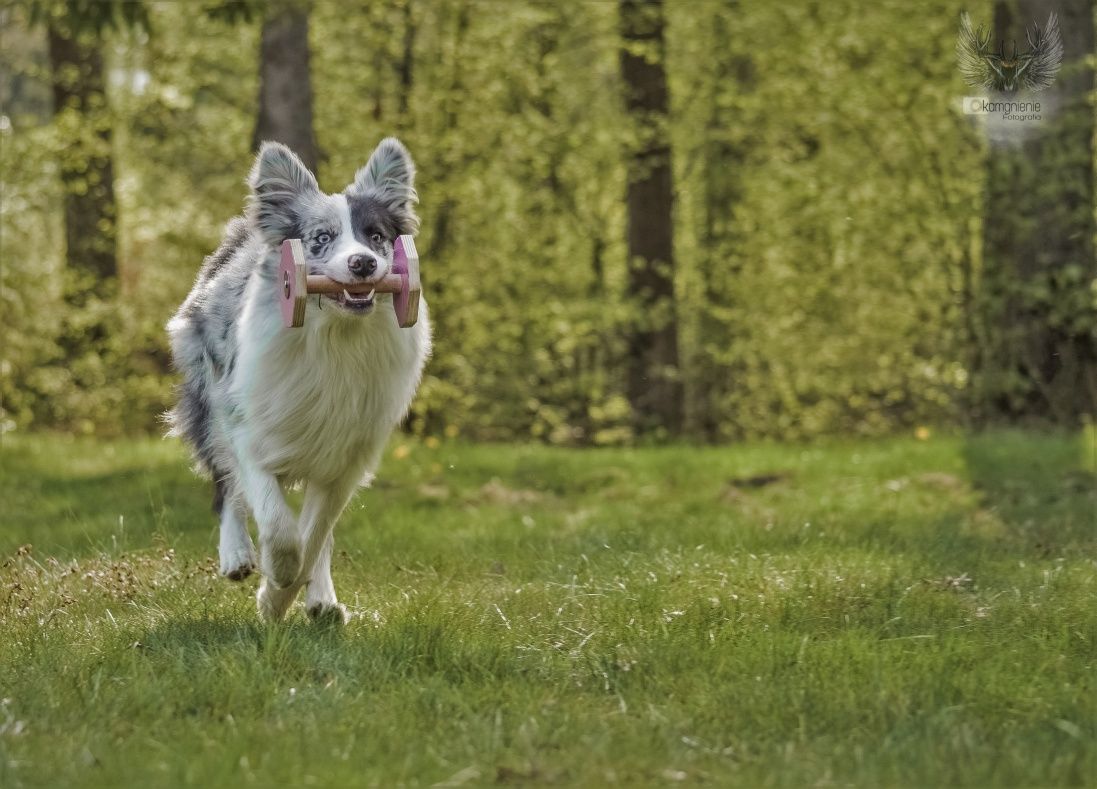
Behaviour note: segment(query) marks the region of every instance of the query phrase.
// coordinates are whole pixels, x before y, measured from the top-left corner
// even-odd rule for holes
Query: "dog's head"
[[[414,185],[415,168],[407,149],[395,138],[383,139],[343,193],[327,195],[320,190],[314,176],[287,146],[266,141],[262,146],[248,180],[253,193],[249,201],[248,220],[273,251],[286,239],[299,238],[303,247],[310,272],[348,283],[370,282],[382,278],[392,267],[394,241],[399,235],[416,233],[420,223],[413,209],[418,200]],[[372,311],[374,296],[343,294],[324,297],[337,314],[363,315]]]

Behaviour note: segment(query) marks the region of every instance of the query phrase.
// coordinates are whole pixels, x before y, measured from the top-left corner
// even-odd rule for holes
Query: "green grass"
[[[1093,439],[1001,433],[987,436],[817,445],[576,451],[535,447],[407,444],[387,457],[375,489],[361,493],[336,530],[335,585],[356,616],[345,629],[311,625],[298,606],[282,626],[260,626],[253,610],[254,579],[237,585],[216,577],[215,531],[206,484],[190,475],[180,446],[167,441],[93,443],[50,437],[5,437],[0,464],[0,743],[0,786],[144,785],[392,785],[547,783],[590,785],[1072,785],[1097,783],[1097,483]],[[743,480],[762,473],[780,478],[755,488]]]

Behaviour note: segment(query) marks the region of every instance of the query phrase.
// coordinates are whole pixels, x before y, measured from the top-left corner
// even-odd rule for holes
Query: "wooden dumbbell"
[[[311,294],[342,293],[344,289],[351,293],[393,293],[393,305],[399,326],[406,329],[417,322],[421,288],[419,273],[419,260],[412,236],[400,235],[394,245],[393,264],[390,272],[376,281],[352,284],[343,283],[322,275],[309,275],[301,241],[295,238],[283,241],[278,275],[281,282],[281,308],[285,327],[301,327],[304,322],[306,299]]]

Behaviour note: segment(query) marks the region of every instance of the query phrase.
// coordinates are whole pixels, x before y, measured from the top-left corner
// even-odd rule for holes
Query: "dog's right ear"
[[[298,220],[302,213],[302,202],[320,194],[316,179],[295,154],[285,145],[274,142],[263,142],[247,182],[253,191],[248,203],[248,218],[270,244],[277,245],[287,238],[298,237]]]

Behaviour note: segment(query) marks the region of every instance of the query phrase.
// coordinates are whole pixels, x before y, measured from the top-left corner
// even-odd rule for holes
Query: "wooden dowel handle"
[[[308,275],[306,281],[306,288],[308,294],[329,293],[340,293],[345,289],[352,294],[365,293],[374,290],[379,293],[400,293],[404,287],[402,277],[397,274],[390,274],[372,283],[343,283],[321,275]]]

